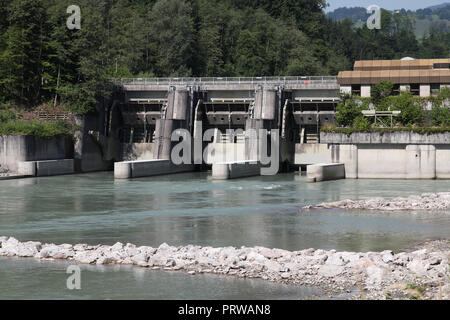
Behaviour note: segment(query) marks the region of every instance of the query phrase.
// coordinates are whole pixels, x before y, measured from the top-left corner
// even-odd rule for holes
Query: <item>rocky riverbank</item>
[[[360,253],[310,249],[292,252],[280,249],[270,249],[262,247],[243,247],[239,248],[229,247],[219,248],[192,246],[175,247],[163,244],[156,248],[145,246],[117,243],[112,246],[105,245],[69,244],[43,244],[39,242],[21,242],[11,237],[0,237],[0,256],[13,257],[26,257],[47,260],[66,259],[76,263],[104,265],[109,264],[126,264],[155,269],[162,269],[168,271],[183,271],[193,275],[200,273],[213,273],[240,277],[257,278],[283,283],[320,287],[331,296],[345,292],[358,292],[353,298],[378,299],[405,298],[450,299],[450,270],[449,266],[450,240],[445,240],[427,242],[410,252],[394,253],[390,251]]]
[[[335,208],[351,210],[357,209],[362,210],[396,211],[403,210],[450,210],[450,192],[442,192],[437,194],[431,193],[426,193],[419,196],[411,196],[407,198],[400,198],[400,197],[391,199],[379,198],[375,198],[367,200],[361,200],[357,201],[351,200],[345,200],[334,202],[305,206],[300,210],[321,209],[330,209]]]

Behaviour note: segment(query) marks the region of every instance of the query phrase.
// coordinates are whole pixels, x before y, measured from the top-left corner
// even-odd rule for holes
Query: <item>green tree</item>
[[[351,99],[349,99],[340,102],[336,108],[336,122],[338,126],[347,127],[351,127],[355,123],[355,119],[359,117],[363,117],[361,108],[359,104],[355,100]]]
[[[41,98],[41,91],[44,80],[41,76],[43,67],[45,66],[45,46],[47,27],[46,23],[47,17],[44,6],[44,0],[12,0],[7,6],[8,17],[7,15],[8,27],[3,37],[4,39],[3,45],[5,49],[0,54],[0,84],[1,90],[7,99],[11,99],[17,103],[31,105],[38,102]]]
[[[401,124],[406,126],[418,124],[423,124],[423,120],[424,116],[423,112],[422,107],[419,101],[414,98],[411,93],[407,92],[403,92],[398,96],[393,96],[388,99],[391,107],[391,111],[397,110],[401,111],[401,112],[397,119]]]
[[[193,73],[191,64],[193,53],[193,24],[191,16],[191,5],[183,0],[158,0],[154,6],[150,14],[150,40],[154,42],[157,58],[157,63],[155,73],[159,76],[189,76]]]
[[[388,102],[387,98],[391,96],[393,92],[393,88],[394,86],[392,82],[382,80],[378,84],[372,85],[371,90],[371,95],[372,101],[375,105],[378,111],[386,110],[388,106],[387,104]]]

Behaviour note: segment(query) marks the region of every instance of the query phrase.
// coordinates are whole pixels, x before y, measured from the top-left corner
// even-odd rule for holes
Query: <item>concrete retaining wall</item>
[[[18,172],[18,162],[24,161],[60,160],[63,159],[73,158],[73,141],[71,137],[67,136],[48,138],[42,138],[35,136],[11,135],[13,136],[0,136],[0,171]]]
[[[349,135],[341,133],[327,132],[320,132],[320,139],[321,143],[332,144],[419,144],[450,145],[450,132],[433,134],[421,134],[410,131],[394,131],[392,132],[385,132],[382,134],[378,132],[373,132],[369,133],[363,132],[357,132]]]
[[[299,165],[323,163],[327,163],[331,161],[330,154],[329,146],[326,144],[295,144],[295,165]]]
[[[345,164],[346,178],[391,179],[450,179],[450,134],[420,135],[414,133],[396,132],[382,135],[371,133],[359,133],[348,136],[344,134],[321,134],[321,140],[330,143],[331,156],[332,162]],[[382,144],[378,141],[387,141]]]
[[[436,174],[437,178],[442,179],[450,179],[450,171],[449,167],[450,163],[450,145],[446,146],[436,146]]]

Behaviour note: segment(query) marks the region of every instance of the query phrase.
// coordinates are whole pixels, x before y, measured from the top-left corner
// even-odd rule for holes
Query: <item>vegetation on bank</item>
[[[425,98],[416,97],[409,92],[401,92],[397,95],[393,95],[394,84],[383,80],[379,84],[372,86],[371,93],[371,98],[352,97],[347,95],[342,95],[342,100],[338,105],[336,109],[336,125],[325,125],[320,129],[325,132],[339,132],[349,134],[356,132],[380,132],[380,133],[392,131],[411,131],[423,134],[450,132],[450,88],[443,88],[437,96]],[[392,128],[375,123],[373,118],[369,118],[363,115],[363,111],[369,109],[377,111],[401,111],[398,116],[393,117],[393,126]],[[432,109],[427,110],[427,107]]]
[[[72,135],[76,127],[69,121],[60,120],[50,121],[43,121],[33,118],[26,118],[22,112],[14,110],[2,108],[0,107],[0,135],[32,135],[42,137],[50,137],[64,135]]]
[[[353,133],[368,132],[377,132],[382,135],[389,132],[412,132],[424,135],[444,133],[450,133],[450,127],[412,127],[414,126],[406,127],[382,128],[373,128],[362,130],[352,127],[344,128],[346,127],[339,127],[332,125],[326,125],[322,127],[321,132],[338,133],[342,133],[347,135],[351,135]]]

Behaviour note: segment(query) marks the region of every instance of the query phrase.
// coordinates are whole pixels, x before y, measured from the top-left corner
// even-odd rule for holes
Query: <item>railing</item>
[[[73,115],[69,112],[57,112],[53,113],[42,111],[37,111],[34,113],[37,118],[42,121],[59,120],[67,120],[71,118],[72,116]]]
[[[287,84],[337,84],[337,77],[333,76],[296,76],[292,77],[286,76],[288,77],[252,77],[248,78],[230,77],[200,78],[133,78],[111,79],[112,82],[117,85],[189,85],[234,84],[280,84],[278,85]]]

